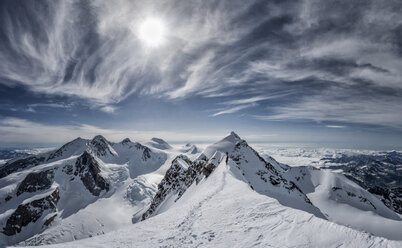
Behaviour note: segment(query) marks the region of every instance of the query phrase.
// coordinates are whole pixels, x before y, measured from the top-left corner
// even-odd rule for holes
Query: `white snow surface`
[[[137,222],[148,208],[160,182],[176,156],[183,153],[192,160],[199,159],[201,148],[191,144],[179,147],[171,146],[161,139],[154,138],[146,143],[151,155],[145,162],[142,158],[144,145],[126,140],[119,143],[107,143],[108,153],[96,158],[101,168],[102,174],[111,185],[109,192],[104,192],[98,197],[92,196],[79,180],[71,181],[62,172],[63,165],[74,164],[77,158],[88,146],[89,140],[77,139],[66,146],[62,156],[47,163],[12,174],[0,180],[0,200],[17,188],[19,183],[31,172],[57,168],[52,189],[57,186],[60,190],[60,200],[57,206],[58,216],[48,229],[36,234],[41,227],[29,224],[15,240],[20,241],[28,239],[25,245],[51,244],[44,247],[402,247],[402,222],[400,216],[388,209],[375,197],[342,175],[305,166],[289,167],[283,162],[292,161],[291,165],[310,165],[313,160],[319,165],[318,152],[307,153],[296,149],[287,153],[282,150],[268,150],[261,146],[256,147],[261,156],[276,169],[284,180],[294,182],[304,194],[286,190],[281,183],[278,187],[256,175],[266,166],[250,148],[241,148],[238,155],[243,156],[241,162],[226,158],[242,139],[233,132],[224,139],[205,148],[203,154],[217,166],[210,176],[189,187],[178,201],[174,202],[172,197],[166,200],[155,216],[141,222]],[[29,201],[40,194],[25,193],[0,205],[0,227],[22,201]],[[189,165],[183,162],[182,166],[185,170]],[[310,200],[311,204],[306,203],[304,196]],[[298,159],[296,153],[305,155]]]
[[[222,161],[213,174],[198,185],[190,187],[179,201],[167,211],[137,224],[96,237],[67,243],[45,246],[44,247],[159,247],[401,247],[402,242],[388,240],[316,217],[309,213],[283,206],[275,199],[258,193],[250,189],[249,185],[238,178],[232,171],[233,163]]]
[[[105,140],[107,151],[104,155],[96,156],[98,148],[94,146],[90,140],[78,138],[58,149],[37,155],[50,158],[44,163],[34,167],[30,167],[0,179],[0,227],[4,227],[7,220],[20,204],[43,197],[46,192],[23,193],[18,197],[14,195],[21,181],[30,173],[54,169],[54,187],[58,186],[60,191],[60,199],[57,205],[57,216],[50,226],[44,230],[42,225],[47,216],[38,220],[35,227],[31,224],[22,228],[22,232],[10,237],[0,233],[0,248],[3,243],[13,244],[23,241],[27,244],[43,244],[65,242],[100,235],[125,226],[131,226],[134,219],[139,217],[148,207],[157,190],[157,186],[174,158],[181,153],[178,149],[161,150],[156,148],[145,147],[139,143],[128,141],[116,143],[112,143]],[[99,197],[92,195],[85,187],[79,178],[71,181],[71,177],[65,173],[67,165],[73,168],[77,159],[88,148],[100,166],[101,174],[111,186],[108,192],[102,191]],[[52,158],[51,154],[56,151],[61,151],[56,158]],[[145,149],[149,149],[149,157],[143,158]],[[7,202],[3,200],[9,195],[13,195],[12,199]],[[103,137],[98,136],[93,139],[102,142]]]
[[[162,140],[164,139],[156,138],[155,137],[150,140],[151,141],[144,143],[148,146],[162,150],[169,150],[173,148],[174,147],[170,146],[166,141]]]

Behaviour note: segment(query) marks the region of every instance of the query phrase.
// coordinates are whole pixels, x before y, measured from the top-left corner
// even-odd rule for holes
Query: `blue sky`
[[[1,1],[0,7],[0,146],[61,144],[78,136],[89,138],[99,133],[114,141],[129,137],[137,141],[157,136],[172,142],[212,142],[234,130],[247,140],[254,142],[302,142],[351,147],[377,147],[398,148],[402,146],[402,20],[400,14],[402,3],[394,1],[139,1],[118,0],[114,1]],[[140,30],[148,19],[158,20],[164,27],[163,42],[154,47],[141,37]]]

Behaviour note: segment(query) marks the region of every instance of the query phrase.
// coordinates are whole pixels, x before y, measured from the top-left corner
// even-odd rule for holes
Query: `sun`
[[[160,19],[154,18],[148,18],[141,23],[139,27],[138,37],[141,40],[147,45],[151,47],[157,47],[163,44],[165,35],[165,28],[164,24]]]

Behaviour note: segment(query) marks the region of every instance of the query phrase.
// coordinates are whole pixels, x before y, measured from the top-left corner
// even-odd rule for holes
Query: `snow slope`
[[[374,234],[375,235],[397,240],[402,240],[402,222],[400,216],[388,208],[377,198],[359,186],[342,175],[325,170],[321,170],[311,167],[292,167],[285,173],[285,177],[293,176],[296,183],[302,191],[306,193],[312,204],[321,210],[328,220]]]
[[[402,242],[389,240],[333,223],[306,212],[281,205],[277,200],[252,190],[247,183],[239,179],[235,171],[236,166],[234,162],[222,160],[214,172],[207,178],[196,185],[191,186],[183,196],[170,208],[165,212],[126,228],[88,239],[68,243],[46,246],[45,247],[183,247],[401,247]]]
[[[61,160],[27,167],[0,179],[0,192],[15,193],[17,184],[32,171],[46,171],[52,168],[58,168],[50,187],[33,195],[24,193],[8,201],[3,208],[7,210],[0,218],[5,220],[15,209],[11,207],[23,203],[45,198],[57,188],[61,191],[56,211],[45,212],[42,223],[57,213],[50,227],[24,241],[21,245],[53,244],[48,247],[181,247],[253,247],[341,247],[402,247],[402,222],[400,216],[389,209],[373,195],[342,175],[311,167],[289,167],[268,156],[261,156],[233,131],[222,140],[205,148],[202,153],[194,152],[194,146],[190,145],[175,149],[160,139],[154,139],[146,146],[126,139],[119,143],[112,143],[98,136],[91,141],[84,142],[86,149],[83,153],[62,149]],[[70,177],[65,176],[64,166],[75,161],[82,161],[71,176],[82,169],[81,178],[69,183]],[[93,180],[86,181],[88,173],[93,173],[93,163],[99,167],[99,172]],[[26,228],[28,236],[33,236],[28,231],[39,225],[35,223]],[[69,197],[76,201],[69,206]]]
[[[313,167],[291,167],[280,164],[270,157],[264,159],[243,140],[233,132],[222,140],[206,148],[203,154],[208,159],[217,158],[222,160],[222,154],[226,154],[229,164],[233,164],[231,170],[237,178],[249,184],[254,191],[276,199],[283,205],[302,210],[313,214],[318,217],[374,234],[391,239],[402,239],[402,222],[400,216],[388,208],[377,198],[359,186],[342,175],[317,169]],[[171,197],[167,195],[166,200],[156,199],[159,206],[152,206],[151,213],[166,209],[166,205],[172,205]],[[179,187],[180,191],[176,191],[175,202],[189,186],[185,180],[186,187]],[[184,168],[179,170],[175,170],[175,174],[186,176],[189,172]],[[166,192],[167,185],[163,182],[162,193]],[[165,177],[168,182],[173,180]],[[179,183],[173,183],[173,187]]]
[[[148,147],[136,142],[131,142],[128,138],[118,143],[109,142],[103,136],[97,136],[91,140],[78,138],[64,145],[59,149],[39,154],[23,159],[12,161],[0,168],[3,176],[0,180],[0,229],[8,227],[7,235],[0,233],[0,243],[14,244],[22,241],[26,244],[39,244],[63,242],[99,235],[132,224],[132,218],[139,216],[148,208],[160,182],[174,157],[178,154],[179,150],[171,149],[167,151]],[[51,194],[57,187],[58,195],[54,204],[50,209],[44,209],[38,208],[35,213],[23,208],[24,203],[28,209],[28,204],[40,199],[45,199],[47,195]],[[24,214],[22,218],[16,219],[20,213]]]

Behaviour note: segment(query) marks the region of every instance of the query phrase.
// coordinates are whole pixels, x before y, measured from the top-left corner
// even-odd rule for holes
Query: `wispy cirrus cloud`
[[[398,114],[402,112],[402,105],[399,104],[400,98],[398,94],[382,96],[373,92],[360,92],[363,90],[350,90],[348,94],[344,95],[343,89],[339,90],[335,87],[331,87],[325,94],[313,96],[296,103],[286,106],[268,107],[269,115],[261,116],[256,116],[257,119],[266,120],[313,120],[317,122],[323,122],[328,121],[348,123],[369,124],[383,126],[393,127],[398,129],[402,129],[402,120]]]
[[[346,126],[338,125],[326,125],[326,127],[330,128],[334,128],[338,129],[341,128],[339,129],[346,128]]]
[[[56,108],[67,109],[71,108],[74,104],[72,103],[68,104],[56,103],[36,103],[32,104],[28,104],[26,111],[35,113],[37,108]]]
[[[402,52],[401,17],[399,11],[402,5],[399,1],[348,1],[324,2],[316,0],[290,1],[182,1],[176,0],[162,2],[118,0],[118,1],[73,1],[5,1],[1,3],[0,42],[0,83],[10,85],[23,85],[36,92],[79,97],[86,100],[91,107],[110,113],[116,112],[117,104],[132,96],[139,97],[148,96],[170,100],[191,99],[195,97],[210,98],[222,98],[221,102],[207,108],[220,109],[211,116],[230,114],[253,107],[266,111],[258,118],[268,120],[289,120],[332,121],[380,125],[401,128],[401,118],[391,113],[400,113],[402,102]],[[163,20],[168,30],[165,44],[157,49],[149,49],[136,37],[139,24],[149,16],[155,16]]]
[[[237,112],[241,110],[255,106],[257,105],[254,103],[250,104],[239,105],[235,107],[232,107],[224,109],[209,116],[213,116],[213,117],[225,114],[229,114]]]

